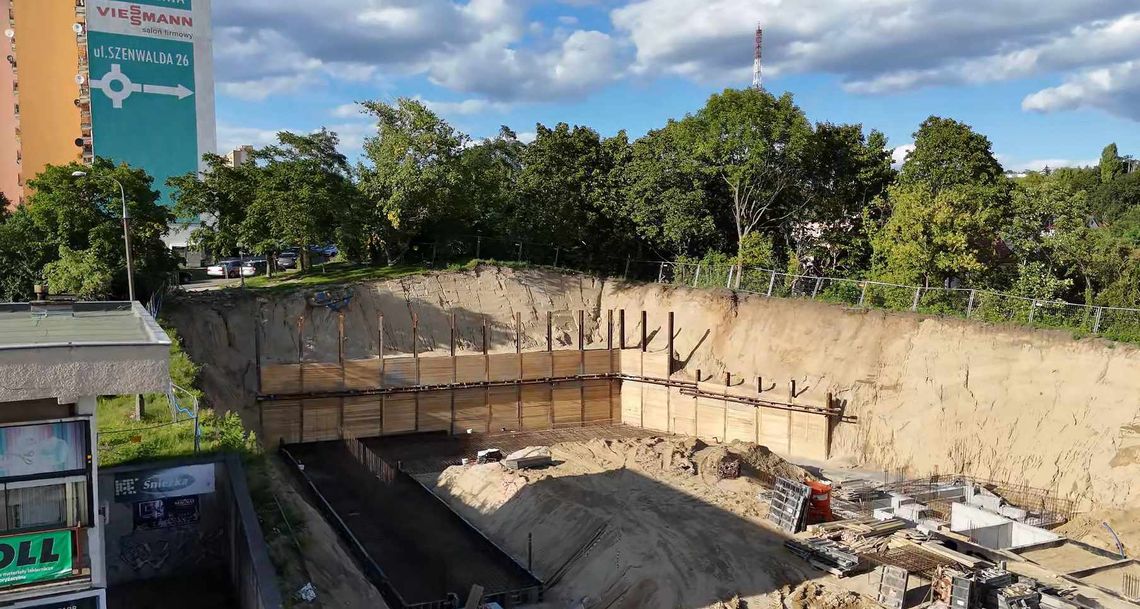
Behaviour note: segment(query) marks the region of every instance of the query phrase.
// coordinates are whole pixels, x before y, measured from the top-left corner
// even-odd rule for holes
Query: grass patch
[[[404,264],[391,266],[358,264],[343,262],[336,262],[323,265],[318,265],[307,270],[280,273],[271,278],[263,276],[248,278],[245,282],[246,288],[265,290],[287,290],[320,286],[391,279],[426,272],[433,269],[428,265]]]

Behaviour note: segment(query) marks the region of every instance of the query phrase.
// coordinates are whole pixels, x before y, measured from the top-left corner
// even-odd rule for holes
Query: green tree
[[[234,168],[226,158],[209,152],[202,157],[207,169],[200,174],[196,172],[170,178],[167,183],[172,189],[172,196],[175,202],[173,210],[176,217],[183,219],[201,219],[201,223],[190,233],[190,244],[216,255],[236,255],[242,244],[242,226],[246,216],[246,210],[256,195],[261,168],[253,163],[246,163]]]
[[[75,163],[47,167],[28,184],[34,192],[6,224],[13,222],[17,238],[34,239],[33,243],[17,244],[37,251],[33,258],[45,265],[57,259],[63,248],[89,256],[115,273],[110,292],[117,297],[125,297],[127,293],[126,269],[122,227],[120,190],[114,179],[122,184],[129,212],[133,259],[138,297],[142,297],[165,281],[177,268],[178,260],[162,240],[173,217],[169,209],[158,204],[160,194],[152,188],[153,179],[143,170],[97,158],[90,167]],[[29,294],[31,288],[26,279],[19,290]],[[86,176],[74,177],[74,172],[84,172]]]
[[[62,244],[59,249],[59,259],[45,265],[43,274],[49,288],[53,293],[65,293],[87,300],[98,300],[104,298],[110,294],[114,274],[112,269],[100,258],[94,249],[79,251],[72,250]]]
[[[1109,183],[1124,173],[1124,161],[1120,156],[1116,143],[1111,143],[1102,150],[1099,166],[1101,183]]]
[[[1010,186],[990,148],[990,141],[966,125],[953,120],[931,117],[924,122],[915,134],[916,149],[909,154],[897,182],[879,202],[887,220],[872,236],[873,273],[884,280],[906,284],[939,285],[958,279],[984,284],[1000,257],[998,231],[1010,215]]]
[[[388,264],[395,264],[403,258],[413,240],[419,236],[425,227],[453,214],[460,175],[459,158],[467,138],[417,100],[401,97],[394,105],[370,100],[360,105],[377,120],[377,134],[366,139],[364,146],[365,163],[358,167],[360,189],[364,197],[366,244],[374,260],[384,257]]]
[[[1115,225],[1122,221],[1131,224],[1134,213],[1129,213],[1140,207],[1140,172],[1132,172],[1100,184],[1096,189],[1091,192],[1091,211],[1097,222],[1103,224],[1111,226]]]
[[[777,98],[762,90],[753,89],[737,90],[729,89],[710,97],[703,109],[679,122],[685,150],[698,169],[716,181],[725,194],[717,199],[723,201],[735,233],[734,243],[739,257],[748,236],[756,230],[770,229],[793,214],[804,204],[812,189],[796,189],[806,182],[804,158],[810,145],[812,127],[789,93]]]
[[[526,145],[519,141],[516,133],[504,125],[495,138],[489,138],[462,150],[459,160],[460,179],[465,188],[457,189],[457,202],[454,215],[435,228],[436,236],[445,236],[456,233],[487,235],[493,237],[503,237],[502,232],[510,223],[516,201],[516,192],[519,176],[522,170],[522,158]]]

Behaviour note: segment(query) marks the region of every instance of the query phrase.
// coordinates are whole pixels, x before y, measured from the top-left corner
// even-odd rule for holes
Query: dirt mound
[[[793,588],[786,586],[782,588],[773,596],[772,609],[878,609],[878,605],[857,593],[816,582],[805,582]]]

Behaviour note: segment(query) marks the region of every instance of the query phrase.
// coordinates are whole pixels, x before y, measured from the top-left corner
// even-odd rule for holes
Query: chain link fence
[[[647,260],[637,256],[613,256],[599,251],[596,245],[569,247],[519,240],[493,238],[474,235],[458,235],[433,241],[413,243],[404,257],[404,262],[438,268],[481,260],[512,264],[549,267],[635,281],[653,282],[696,288],[721,288],[779,298],[802,298],[838,304],[854,308],[879,309],[961,317],[995,323],[1009,323],[1070,330],[1078,334],[1090,334],[1121,341],[1140,342],[1140,309],[1086,305],[1055,300],[1040,300],[987,290],[913,286],[866,280],[791,274],[770,269]]]
[[[668,262],[659,262],[658,282],[697,288],[724,288],[771,297],[812,299],[857,308],[894,310],[953,316],[997,323],[1012,323],[1048,328],[1068,329],[1080,334],[1093,334],[1116,340],[1140,342],[1140,309],[1083,305],[1064,301],[1035,299],[986,290],[912,286],[873,281],[790,274],[769,269]]]

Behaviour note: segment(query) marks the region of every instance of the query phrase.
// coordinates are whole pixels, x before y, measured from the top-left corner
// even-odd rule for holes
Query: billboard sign
[[[88,436],[86,423],[81,420],[46,424],[0,427],[0,479],[84,470],[86,466]]]
[[[197,523],[200,519],[199,498],[196,494],[187,496],[167,497],[158,499],[136,502],[134,506],[134,524],[136,529],[153,529],[170,528],[189,525]]]
[[[114,500],[119,503],[154,500],[162,498],[213,493],[215,489],[214,463],[202,464],[116,474],[114,482]]]
[[[202,154],[215,151],[216,146],[209,0],[87,0],[89,79],[91,94],[93,151],[95,155],[143,168],[154,178],[154,188],[163,194],[161,203],[170,204],[165,183],[167,178],[199,169]]]
[[[38,604],[26,606],[26,609],[100,609],[99,598],[97,595],[66,599],[68,600],[51,600]]]
[[[60,579],[70,577],[73,573],[72,536],[73,532],[69,530],[59,530],[47,532],[0,537],[0,587],[15,586]]]

